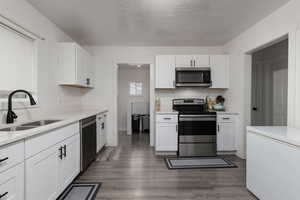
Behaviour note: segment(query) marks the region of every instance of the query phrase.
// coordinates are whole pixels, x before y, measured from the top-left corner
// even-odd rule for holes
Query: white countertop
[[[260,135],[276,140],[300,147],[300,129],[283,126],[248,126],[247,129],[248,132],[253,132]]]
[[[91,109],[87,110],[81,110],[64,113],[56,114],[47,117],[47,119],[54,119],[63,120],[58,122],[47,125],[46,125],[31,129],[22,131],[10,132],[0,132],[0,146],[2,146],[21,140],[40,134],[57,128],[65,126],[69,124],[75,123],[82,119],[98,114],[107,112],[109,110],[105,109]],[[14,124],[9,126],[5,125],[0,125],[0,128],[4,128],[12,126],[16,126],[19,124]],[[44,119],[39,119],[42,120]]]
[[[177,115],[178,113],[178,111],[172,110],[160,110],[162,111],[157,111],[154,113],[161,115]]]

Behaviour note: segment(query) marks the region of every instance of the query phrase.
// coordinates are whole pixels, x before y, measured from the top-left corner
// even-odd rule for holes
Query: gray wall
[[[287,39],[276,44],[256,52],[252,56],[252,106],[258,107],[258,111],[252,111],[252,125],[287,125],[287,101],[288,79],[288,41]]]

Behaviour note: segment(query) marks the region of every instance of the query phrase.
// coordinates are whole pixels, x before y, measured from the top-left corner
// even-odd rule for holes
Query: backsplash
[[[226,90],[220,89],[213,89],[195,88],[178,88],[174,90],[170,89],[162,90],[156,90],[155,92],[155,96],[160,98],[160,109],[163,110],[172,110],[172,100],[176,98],[204,98],[207,96],[214,97],[214,98],[218,96],[219,95],[223,95],[224,97],[225,91]],[[226,99],[225,101],[225,107],[226,105]]]

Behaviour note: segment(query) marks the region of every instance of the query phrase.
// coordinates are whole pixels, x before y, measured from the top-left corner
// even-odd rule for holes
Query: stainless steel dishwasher
[[[81,172],[85,171],[91,163],[95,160],[96,156],[97,140],[97,131],[96,116],[92,116],[87,118],[80,121],[80,127],[81,133],[80,131],[81,145]]]

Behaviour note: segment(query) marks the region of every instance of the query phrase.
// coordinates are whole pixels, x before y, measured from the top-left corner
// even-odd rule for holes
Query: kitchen
[[[0,182],[0,193],[5,200],[11,193],[14,199],[57,199],[75,178],[75,183],[86,183],[99,182],[98,189],[92,188],[99,199],[165,199],[169,197],[175,199],[212,199],[217,196],[221,199],[256,199],[248,190],[261,199],[277,199],[269,191],[280,186],[272,184],[282,178],[282,170],[276,168],[268,177],[275,173],[274,179],[263,182],[251,167],[260,167],[262,173],[268,166],[265,159],[255,159],[256,152],[250,147],[258,145],[266,147],[269,139],[298,147],[297,136],[299,124],[299,93],[297,89],[299,72],[298,68],[299,22],[298,9],[300,5],[298,1],[263,1],[259,7],[252,2],[237,2],[226,4],[220,3],[221,12],[218,7],[210,6],[205,8],[220,12],[226,22],[227,29],[219,22],[212,20],[214,27],[223,27],[213,34],[197,29],[198,20],[206,18],[198,16],[203,12],[203,5],[194,2],[186,5],[188,9],[200,8],[193,16],[166,14],[167,17],[179,16],[195,25],[193,33],[177,19],[180,26],[170,26],[166,28],[152,15],[146,20],[140,11],[129,12],[128,9],[149,9],[145,14],[171,12],[171,7],[181,10],[184,2],[170,3],[155,5],[144,0],[145,6],[135,2],[119,3],[86,3],[87,10],[75,1],[73,6],[55,1],[38,2],[34,0],[5,0],[0,7],[1,22],[9,26],[1,31],[1,66],[10,66],[9,68],[1,67],[0,91],[2,120],[0,124],[1,129],[11,129],[0,134],[0,159],[5,159],[0,166],[0,180],[8,179],[13,176],[18,185],[11,186],[16,182]],[[287,122],[288,129],[268,128],[264,131],[254,127],[245,128],[251,125],[251,54],[262,48],[287,39],[289,44]],[[190,108],[191,102],[197,105],[197,111],[206,106],[206,96],[212,103],[218,95],[225,98],[225,111],[217,111],[213,117],[214,136],[209,145],[217,147],[214,153],[231,161],[238,168],[209,169],[169,170],[163,158],[167,155],[177,155],[178,151],[188,147],[180,148],[180,144],[195,143],[182,141],[187,138],[174,137],[177,126],[180,135],[180,115],[186,114],[180,108]],[[118,130],[117,63],[143,63],[150,66],[150,144],[146,147],[126,147],[120,144]],[[212,85],[201,87],[174,87],[179,83],[176,71],[180,72],[180,68],[210,68]],[[15,114],[8,115],[14,120],[14,124],[7,124],[8,101],[9,93],[18,89],[29,91],[36,104],[31,106],[30,95],[19,92],[12,96],[12,110]],[[96,133],[88,146],[94,150],[82,150],[84,124],[88,125],[89,133]],[[297,185],[290,174],[284,181],[294,187],[284,188],[291,196],[281,196],[281,199],[297,199],[294,190]],[[124,35],[116,37],[116,29],[104,22],[108,15],[113,22],[120,20]],[[82,153],[91,152],[87,170],[80,174]],[[148,23],[161,24],[162,28],[153,33],[143,25]],[[104,23],[87,23],[94,18],[95,13],[99,13],[97,19]],[[229,23],[229,13],[234,14],[235,26]],[[276,152],[282,148],[274,144],[275,150],[266,150],[266,152]],[[264,183],[260,188],[252,186],[259,182]],[[248,13],[248,18],[241,19],[242,13]],[[134,35],[132,30],[146,31]],[[175,28],[180,34],[170,35]],[[56,168],[56,175],[47,173]],[[263,134],[267,141],[257,138]],[[185,186],[176,183],[186,180]],[[212,179],[208,183],[205,173]],[[197,23],[191,19],[196,15]],[[161,132],[170,134],[162,137]],[[252,177],[246,182],[246,175]],[[18,133],[17,129],[27,129]],[[236,8],[233,13],[229,7]],[[164,127],[166,131],[161,131],[160,127]],[[155,40],[152,36],[158,33]],[[141,18],[130,17],[136,15]]]

